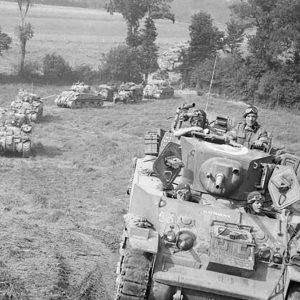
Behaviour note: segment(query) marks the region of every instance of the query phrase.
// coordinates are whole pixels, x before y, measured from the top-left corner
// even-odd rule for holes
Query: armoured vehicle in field
[[[20,116],[11,112],[6,113],[6,115],[2,114],[1,113],[0,136],[0,155],[3,155],[9,153],[19,154],[26,158],[30,157],[31,151],[31,140],[32,126],[28,123],[28,119],[24,119],[24,116]]]
[[[121,84],[119,88],[117,93],[115,94],[113,99],[114,103],[120,103],[118,102],[125,103],[136,103],[142,101],[143,97],[143,86],[140,84],[136,84],[132,82],[126,82],[128,83]]]
[[[102,84],[98,86],[98,93],[102,95],[104,101],[113,102],[114,95],[117,91],[117,86],[112,84]]]
[[[22,114],[26,115],[30,122],[40,122],[43,116],[43,102],[40,97],[35,94],[27,92],[26,90],[20,90],[16,98],[11,104],[11,108],[14,112],[18,114]]]
[[[151,83],[146,85],[143,92],[144,98],[149,99],[161,99],[170,98],[174,96],[174,88],[167,82],[169,81],[164,81],[164,83]]]
[[[72,85],[70,90],[64,91],[57,97],[54,101],[59,107],[70,108],[95,107],[103,107],[103,96],[99,93],[93,90],[90,86],[85,84],[81,82],[79,82],[73,85]]]
[[[145,136],[145,157],[134,159],[132,176],[129,190],[130,200],[128,212],[124,217],[125,223],[120,250],[120,259],[117,269],[117,287],[115,299],[122,300],[153,300],[240,299],[262,300],[273,299],[300,300],[300,218],[299,214],[300,186],[295,174],[299,171],[300,158],[289,153],[275,154],[272,147],[261,149],[253,149],[227,144],[223,134],[210,130],[191,130],[188,135],[175,136],[173,123],[171,131],[159,130]],[[181,198],[182,192],[178,189],[182,185],[189,188],[189,198]],[[184,106],[180,108],[187,114],[190,106]],[[254,209],[256,201],[260,203],[260,210]],[[180,128],[183,122],[176,123],[176,129]]]

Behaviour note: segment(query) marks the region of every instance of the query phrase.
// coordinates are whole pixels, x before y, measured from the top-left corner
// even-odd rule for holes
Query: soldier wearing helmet
[[[268,136],[267,132],[263,129],[261,127],[257,122],[258,114],[258,109],[254,106],[250,106],[244,111],[243,115],[244,121],[237,124],[237,126],[227,133],[226,138],[228,142],[233,141],[239,144],[249,148],[253,147],[259,147],[268,146]]]
[[[205,111],[201,109],[197,109],[199,110],[194,110],[194,111],[190,119],[190,125],[193,126],[202,127],[200,128],[204,129],[208,127],[208,123],[207,116]]]
[[[207,134],[209,131],[209,126],[207,116],[205,111],[201,109],[196,109],[198,110],[194,110],[191,114],[186,113],[184,116],[184,121],[190,120],[190,127],[184,128],[182,128],[175,130],[174,134],[176,137],[185,136],[190,136],[192,131],[206,132]]]
[[[185,183],[179,183],[175,190],[176,198],[183,201],[192,201],[192,195],[190,185]]]

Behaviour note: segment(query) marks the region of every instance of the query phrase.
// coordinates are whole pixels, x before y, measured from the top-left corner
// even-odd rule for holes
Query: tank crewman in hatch
[[[207,131],[208,134],[209,130],[209,124],[206,113],[205,111],[201,109],[197,109],[189,116],[186,113],[186,119],[184,120],[188,120],[188,118],[190,118],[190,127],[184,128],[180,128],[174,131],[174,135],[177,137],[184,136],[190,136],[192,131],[198,131],[203,132]]]
[[[190,185],[188,184],[183,183],[179,183],[177,187],[175,189],[175,194],[177,199],[184,201],[193,201],[192,199],[192,195]]]
[[[244,111],[243,115],[244,121],[237,124],[238,125],[226,134],[226,139],[229,143],[233,141],[240,145],[250,148],[251,146],[258,147],[268,146],[268,133],[257,123],[258,113],[258,109],[254,106],[250,106]]]

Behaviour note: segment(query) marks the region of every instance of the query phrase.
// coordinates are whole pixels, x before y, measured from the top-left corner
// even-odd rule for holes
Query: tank
[[[31,154],[31,140],[32,126],[28,122],[26,115],[15,114],[11,111],[7,111],[9,112],[1,113],[0,136],[0,155],[4,155],[9,153],[22,155],[24,158],[28,158]]]
[[[85,84],[81,82],[78,82],[71,86],[71,90],[64,91],[56,97],[54,101],[58,107],[70,108],[75,109],[73,108],[92,107],[102,107],[104,98],[100,93],[93,90],[90,86]]]
[[[43,102],[39,96],[35,94],[27,92],[26,90],[20,90],[16,98],[11,104],[11,109],[16,113],[21,114],[25,114],[31,123],[32,122],[39,122],[42,120],[43,114]]]
[[[120,258],[117,268],[117,274],[115,299],[180,300],[211,299],[250,299],[254,300],[281,299],[293,300],[300,299],[300,217],[296,208],[300,199],[300,186],[296,176],[299,170],[300,158],[289,153],[278,155],[274,148],[267,149],[249,149],[242,146],[234,147],[227,143],[224,134],[210,130],[193,130],[187,135],[177,135],[174,129],[180,129],[184,124],[183,119],[177,117],[189,114],[188,110],[195,105],[185,105],[177,110],[175,120],[179,121],[171,124],[171,130],[155,130],[145,135],[145,156],[133,159],[132,174],[128,190],[129,198],[128,212],[124,217],[124,227],[120,247]]]
[[[104,101],[113,102],[113,98],[115,93],[117,92],[117,88],[116,85],[110,84],[101,84],[100,86],[99,84],[98,90],[99,94],[101,94],[103,98]]]
[[[163,84],[159,83],[151,83],[146,85],[143,92],[144,98],[149,99],[161,99],[170,98],[174,96],[174,88],[167,83],[165,81]]]
[[[143,86],[140,84],[136,84],[132,82],[128,82],[121,85],[120,86],[117,93],[115,94],[113,99],[114,103],[126,103],[124,104],[131,103],[136,103],[142,101],[143,97]]]

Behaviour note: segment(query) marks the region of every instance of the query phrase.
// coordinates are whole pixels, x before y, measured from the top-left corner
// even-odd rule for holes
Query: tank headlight
[[[177,247],[181,250],[185,251],[189,250],[193,247],[195,239],[195,237],[192,233],[188,232],[180,232],[178,238],[177,243]]]
[[[258,253],[258,256],[260,260],[266,262],[270,262],[272,254],[270,249],[266,247],[262,248],[261,248]]]
[[[174,231],[171,230],[165,233],[165,238],[168,242],[175,243],[176,239],[176,235]]]
[[[283,258],[281,254],[279,252],[275,252],[273,255],[273,262],[276,264],[282,264],[283,260]]]

